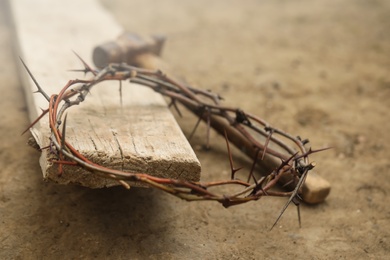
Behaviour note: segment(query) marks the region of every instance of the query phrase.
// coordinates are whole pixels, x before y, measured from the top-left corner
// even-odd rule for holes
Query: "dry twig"
[[[315,165],[309,161],[309,155],[322,150],[308,150],[304,147],[308,140],[302,140],[270,125],[265,120],[236,108],[220,105],[221,97],[211,92],[197,89],[177,81],[159,71],[147,70],[123,64],[112,64],[99,71],[93,69],[82,60],[85,68],[81,72],[92,73],[93,77],[87,80],[70,80],[59,93],[49,97],[38,84],[25,64],[23,63],[38,88],[38,92],[44,96],[49,102],[49,108],[43,111],[41,116],[31,124],[30,129],[43,115],[48,114],[51,133],[51,146],[45,149],[52,149],[56,156],[59,169],[59,174],[63,174],[63,165],[68,164],[83,168],[104,178],[110,178],[116,180],[126,187],[130,187],[129,182],[141,182],[188,201],[211,200],[216,201],[227,207],[257,200],[264,196],[287,196],[289,199],[273,226],[275,225],[285,210],[291,202],[298,206],[299,213],[300,190],[308,173]],[[207,124],[207,147],[209,143],[209,135],[211,127],[221,134],[225,136],[231,169],[230,179],[210,182],[192,182],[174,179],[159,178],[143,173],[127,172],[111,169],[94,163],[78,152],[66,139],[66,111],[70,108],[83,102],[95,85],[108,80],[115,80],[121,82],[125,80],[143,85],[171,99],[171,105],[180,113],[177,104],[181,104],[200,118],[194,129],[203,119]],[[236,178],[236,172],[241,169],[234,168],[231,152],[228,140],[247,151],[245,152],[253,158],[253,164],[246,181]],[[267,158],[280,159],[280,165],[259,179],[255,178],[254,169],[256,164],[265,162]],[[276,191],[272,188],[285,176],[290,176],[295,188],[289,192]],[[240,191],[229,194],[221,194],[214,192],[212,188],[225,185],[231,185],[242,187]],[[295,147],[288,146],[285,141],[290,141]],[[259,136],[265,137],[265,142],[260,141]],[[122,84],[119,88],[122,92]]]

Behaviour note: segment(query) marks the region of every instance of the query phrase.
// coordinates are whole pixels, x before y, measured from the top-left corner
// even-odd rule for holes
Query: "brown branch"
[[[94,76],[88,80],[71,80],[63,87],[59,93],[49,98],[37,83],[38,92],[48,98],[49,106],[30,126],[34,125],[44,114],[49,113],[49,124],[51,131],[51,146],[55,147],[57,156],[56,162],[59,166],[59,174],[62,174],[62,165],[67,164],[83,168],[103,178],[108,178],[116,180],[126,187],[130,187],[128,183],[134,181],[141,182],[188,201],[209,200],[216,201],[227,207],[237,205],[259,199],[263,196],[286,196],[290,197],[274,225],[279,219],[291,202],[297,203],[301,187],[308,173],[315,166],[309,163],[309,155],[318,151],[306,150],[302,140],[269,125],[265,120],[236,108],[224,106],[219,103],[222,99],[219,95],[183,84],[164,74],[160,71],[155,71],[138,68],[123,64],[112,64],[99,71],[94,70],[76,54],[84,64],[84,73],[91,72]],[[66,117],[65,112],[73,106],[81,104],[87,97],[92,87],[106,80],[129,80],[148,87],[169,98],[173,107],[180,112],[176,104],[180,104],[196,115],[199,119],[195,126],[193,133],[202,119],[207,125],[206,145],[209,145],[210,127],[226,138],[231,174],[226,180],[206,182],[194,182],[155,177],[144,173],[132,173],[111,169],[95,163],[89,160],[66,141]],[[233,144],[252,159],[253,163],[247,180],[236,179],[235,174],[240,168],[234,168],[229,142]],[[282,192],[272,189],[285,178],[292,180],[299,179],[293,190],[289,192]],[[220,187],[226,185],[240,187],[240,191],[230,194],[221,194],[210,190],[216,187]],[[254,171],[256,164],[263,169],[263,177],[255,178]],[[288,145],[287,141],[294,144],[294,148]],[[31,77],[35,80],[26,66]],[[263,135],[263,139],[258,137]]]

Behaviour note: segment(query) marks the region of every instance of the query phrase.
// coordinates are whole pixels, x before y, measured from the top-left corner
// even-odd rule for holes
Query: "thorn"
[[[188,139],[191,140],[197,129],[200,123],[200,122],[202,119],[203,111],[202,113],[199,117],[198,120],[195,125]]]
[[[251,181],[250,180],[250,177],[252,177],[256,185],[258,185],[257,181],[253,173],[257,162],[258,160],[259,155],[260,151],[260,149],[259,147],[256,151],[255,157],[253,161],[252,165],[248,178],[247,182]]]
[[[49,112],[49,109],[45,109],[47,110],[43,110],[40,116],[31,123],[28,127],[28,128],[23,131],[21,135],[25,134],[28,130],[34,126],[43,116]]]
[[[260,188],[263,193],[267,196],[269,196],[269,195],[266,190],[262,189],[264,188],[262,187]]]
[[[173,98],[171,98],[171,101],[168,106],[170,108],[172,105],[176,111],[181,118],[183,117],[180,110],[179,109],[176,103],[176,100]]]
[[[281,217],[284,213],[287,208],[291,203],[292,201],[295,205],[299,206],[299,204],[296,198],[300,199],[300,197],[298,194],[299,191],[305,180],[309,170],[307,168],[302,174],[297,184],[287,202],[284,206],[275,222],[274,223],[270,230],[272,230],[275,225],[277,224]],[[299,222],[301,221],[300,218],[300,211],[298,217],[299,218]]]
[[[41,151],[46,149],[50,149],[52,147],[49,145],[44,147],[43,147],[39,149]]]
[[[61,149],[65,149],[65,144],[66,128],[67,114],[65,114],[63,124],[62,130],[61,143]]]
[[[262,155],[261,160],[263,160],[266,153],[267,148],[270,140],[273,133],[273,129],[269,129],[269,133],[270,132],[268,136],[267,137],[264,147],[264,149]]]
[[[244,167],[234,168],[232,154],[230,148],[229,140],[227,134],[226,130],[224,129],[225,140],[226,142],[228,152],[229,160],[231,171],[231,179],[232,181],[235,177],[235,173],[243,168]]]
[[[288,165],[289,165],[289,164],[295,157],[298,153],[299,152],[297,152],[293,154],[286,160],[281,159],[281,163],[275,171],[277,176],[278,173],[279,175],[280,170],[284,167]]]
[[[83,64],[84,66],[84,70],[72,70],[75,71],[81,71],[85,73],[86,75],[89,71],[90,72],[95,76],[97,75],[97,72],[90,67],[76,52],[72,50],[72,51],[78,58]]]
[[[262,184],[263,186],[263,184],[266,179],[267,178],[263,178],[255,187],[251,193],[250,195],[252,195],[259,196],[258,192],[259,190],[264,194],[260,196],[266,195],[264,196],[269,196],[269,195],[265,189],[264,191]]]
[[[295,181],[294,180],[293,178],[292,180],[291,180],[287,182],[283,185],[280,187],[284,188],[288,186]]]
[[[303,144],[301,145],[304,145],[308,143],[309,143],[309,139],[307,139],[301,140],[303,139],[299,136],[295,137]]]
[[[300,201],[303,201],[302,197],[298,194],[295,194],[297,195],[293,198],[292,202],[297,206],[300,205]]]
[[[312,153],[310,154],[319,152],[331,149],[333,149],[333,147],[324,147],[326,148],[322,148],[315,150],[311,150],[310,153]]]
[[[289,199],[288,203],[286,203],[278,217],[270,229],[270,231],[274,228],[279,221],[282,216],[287,208],[291,202]]]
[[[40,86],[35,78],[27,66],[24,62],[21,57],[19,57],[24,67],[33,81],[36,86],[37,86],[38,90],[33,93],[39,93],[43,95],[45,99],[49,102],[50,100],[50,98],[44,91]]]
[[[297,160],[301,158],[305,157],[311,154],[316,153],[327,150],[332,149],[334,148],[332,147],[327,147],[319,149],[315,150],[312,150],[310,147],[308,151],[303,154],[300,154],[302,155],[296,157],[295,160]]]
[[[302,145],[307,145],[305,144],[309,143],[309,139],[305,139],[301,141]]]

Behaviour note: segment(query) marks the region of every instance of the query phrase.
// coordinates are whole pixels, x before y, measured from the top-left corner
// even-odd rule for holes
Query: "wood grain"
[[[163,177],[197,181],[200,177],[200,165],[194,153],[163,99],[160,95],[147,88],[135,84],[123,83],[123,106],[120,105],[119,86],[118,82],[105,82],[93,88],[90,95],[81,105],[69,109],[67,139],[77,149],[91,160],[108,167],[134,172],[141,172]],[[73,55],[72,49],[92,65],[91,56],[93,48],[100,43],[116,38],[124,29],[94,0],[76,1],[78,0],[62,1],[39,0],[35,1],[16,0],[10,1],[14,23],[16,53],[24,60],[42,87],[49,95],[57,93],[69,79],[80,78],[84,76],[66,70],[83,68],[81,62]],[[65,167],[65,173],[59,177],[57,173],[57,165],[51,163],[49,150],[43,150],[40,160],[44,178],[63,184],[74,183],[93,188],[97,188],[118,185],[115,181],[100,178],[93,174],[74,167]],[[37,89],[22,67],[20,73],[29,110],[30,119],[34,120],[49,103],[39,94],[32,94]],[[32,134],[40,147],[49,145],[49,130],[47,116],[31,129]]]

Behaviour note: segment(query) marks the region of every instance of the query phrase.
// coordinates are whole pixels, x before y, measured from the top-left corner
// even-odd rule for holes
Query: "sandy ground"
[[[339,0],[321,1],[317,0],[283,1],[147,1],[102,1],[127,30],[145,33],[164,33],[169,39],[162,55],[176,73],[195,85],[221,93],[228,103],[261,116],[273,124],[291,133],[309,138],[314,149],[330,145],[335,149],[311,156],[317,163],[317,172],[332,183],[332,191],[326,202],[316,206],[302,205],[303,226],[299,229],[294,206],[289,208],[276,228],[268,232],[286,199],[282,198],[268,198],[241,206],[226,209],[213,202],[188,203],[157,191],[145,189],[132,189],[128,191],[122,188],[95,190],[71,186],[62,186],[43,182],[38,162],[39,153],[26,145],[29,135],[19,136],[29,122],[22,90],[17,75],[6,11],[2,0],[0,10],[0,141],[0,259],[92,259],[295,259],[383,259],[390,254],[389,159],[390,120],[389,115],[390,85],[390,1]],[[205,142],[202,129],[192,141],[202,165],[205,178],[226,176],[229,170],[223,139],[213,135],[211,152],[199,148]],[[191,116],[179,120],[185,133],[189,133],[195,121]]]

